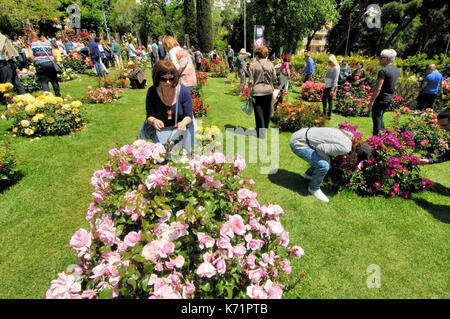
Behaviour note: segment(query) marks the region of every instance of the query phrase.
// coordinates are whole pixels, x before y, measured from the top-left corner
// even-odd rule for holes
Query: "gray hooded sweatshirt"
[[[293,134],[290,141],[291,150],[297,150],[311,148],[315,150],[319,155],[325,159],[329,156],[350,154],[352,147],[352,143],[353,133],[336,128],[317,127],[313,127],[309,129],[307,136],[309,141],[309,146],[307,142],[305,134],[308,128],[303,128]]]

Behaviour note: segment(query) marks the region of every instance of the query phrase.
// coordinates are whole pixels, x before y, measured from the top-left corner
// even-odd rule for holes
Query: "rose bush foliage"
[[[55,97],[51,92],[44,92],[42,96],[34,97],[30,94],[26,94],[14,96],[11,104],[8,104],[5,117],[12,120],[12,125],[11,132],[19,136],[33,137],[53,135],[66,135],[82,127],[86,123],[83,119],[84,116],[81,108],[82,104],[80,101],[72,101],[70,95],[65,98]]]
[[[360,195],[371,196],[376,196],[380,195],[389,197],[400,196],[405,198],[409,198],[411,193],[420,191],[424,189],[428,190],[434,186],[433,182],[421,176],[420,163],[419,158],[413,155],[414,145],[414,133],[409,131],[401,133],[390,130],[382,130],[380,136],[371,136],[366,141],[372,149],[372,156],[367,160],[363,161],[363,165],[360,171],[356,170],[358,163],[352,156],[346,155],[342,155],[336,156],[333,160],[333,164],[328,176],[330,178],[331,184],[343,189],[348,189],[353,191]],[[356,138],[362,138],[362,134],[356,131],[358,127],[349,125],[347,121],[339,125],[340,128],[353,132]]]
[[[106,165],[92,175],[93,201],[89,206],[86,217],[90,225],[90,230],[79,229],[71,238],[70,244],[78,256],[78,263],[58,275],[47,292],[46,298],[247,298],[280,298],[287,287],[281,284],[292,272],[289,255],[300,258],[304,251],[298,246],[290,246],[289,235],[280,222],[280,217],[285,211],[276,204],[262,204],[258,202],[258,195],[252,188],[253,181],[242,178],[241,173],[245,167],[245,160],[238,155],[227,163],[224,154],[216,152],[206,156],[197,155],[191,160],[185,158],[176,163],[165,159],[167,155],[165,148],[160,144],[137,140],[132,144],[109,150],[110,157]]]
[[[319,127],[327,125],[326,119],[322,114],[320,107],[316,104],[306,102],[297,100],[290,103],[281,103],[273,113],[272,119],[281,130],[293,132],[305,127]]]

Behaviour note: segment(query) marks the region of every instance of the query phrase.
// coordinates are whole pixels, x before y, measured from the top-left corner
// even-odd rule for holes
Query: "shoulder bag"
[[[55,70],[56,70],[57,74],[63,74],[65,72],[63,64],[59,62],[57,62],[50,58],[50,57],[43,47],[40,45],[39,45],[44,52],[47,56],[54,66]]]

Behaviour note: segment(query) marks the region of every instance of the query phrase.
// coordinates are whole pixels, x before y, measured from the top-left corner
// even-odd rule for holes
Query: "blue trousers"
[[[312,176],[309,186],[309,188],[313,191],[320,189],[322,183],[326,175],[330,168],[328,162],[324,159],[314,150],[310,148],[302,149],[296,149],[291,146],[292,151],[298,156],[309,163],[311,165],[305,174]]]

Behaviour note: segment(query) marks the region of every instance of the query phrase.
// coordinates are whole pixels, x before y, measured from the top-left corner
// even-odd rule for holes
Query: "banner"
[[[261,46],[265,45],[264,44],[264,34],[265,26],[263,25],[255,25],[254,28],[254,47]]]

